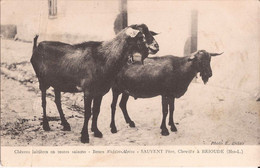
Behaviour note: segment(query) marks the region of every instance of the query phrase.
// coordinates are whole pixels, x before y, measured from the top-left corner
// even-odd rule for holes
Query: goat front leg
[[[116,106],[118,98],[118,97],[120,93],[116,91],[113,89],[112,88],[113,98],[111,105],[111,121],[110,126],[112,134],[113,133],[117,133],[117,129],[115,123],[115,116]]]
[[[93,113],[92,124],[91,131],[94,132],[94,136],[97,137],[102,138],[103,136],[101,132],[99,130],[97,126],[97,122],[98,116],[100,112],[101,101],[102,101],[103,96],[97,96],[94,98],[93,107]]]
[[[64,115],[61,104],[61,92],[58,90],[54,88],[55,98],[55,102],[61,119],[61,125],[63,125],[63,130],[66,131],[71,131],[71,129],[70,125],[67,121]]]
[[[128,94],[124,93],[123,92],[121,100],[119,105],[123,113],[126,123],[128,123],[130,127],[135,127],[135,124],[131,119],[128,114],[126,106],[129,96]]]
[[[93,97],[85,94],[84,92],[84,107],[85,111],[84,116],[84,123],[81,133],[81,142],[84,143],[89,143],[88,125],[89,120],[91,116],[91,104]]]
[[[169,113],[170,111],[169,120],[169,125],[171,126],[171,130],[172,132],[176,132],[177,130],[176,126],[175,126],[173,117],[174,109],[174,103],[175,99],[176,98],[172,97],[167,98],[169,99],[168,104],[169,102]]]
[[[162,112],[163,116],[161,125],[160,127],[162,131],[161,130],[161,135],[165,136],[169,135],[169,132],[166,126],[166,119],[168,112],[168,98],[166,96],[162,96]]]

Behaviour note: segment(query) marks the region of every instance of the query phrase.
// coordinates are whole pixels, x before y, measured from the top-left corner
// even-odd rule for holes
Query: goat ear
[[[211,57],[212,56],[217,56],[223,54],[224,52],[220,53],[209,53]]]
[[[140,31],[138,30],[132,29],[134,28],[129,27],[128,29],[127,27],[126,34],[132,38],[136,37],[137,35]]]
[[[154,36],[158,35],[160,33],[153,32],[155,31],[150,31],[151,35]]]
[[[191,61],[195,59],[196,58],[196,54],[197,52],[193,53],[192,53],[188,59],[188,61]]]

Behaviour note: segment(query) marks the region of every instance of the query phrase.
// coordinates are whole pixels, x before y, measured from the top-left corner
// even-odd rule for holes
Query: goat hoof
[[[50,131],[50,127],[48,123],[47,121],[47,123],[43,123],[43,127],[44,131]]]
[[[115,125],[116,124],[111,123],[110,125],[111,131],[111,133],[117,133],[117,129]]]
[[[44,131],[50,131],[50,127],[48,126],[43,126]]]
[[[95,137],[102,138],[103,136],[103,134],[99,131],[95,131],[94,134]]]
[[[177,128],[175,126],[171,126],[171,131],[173,132],[177,132]]]
[[[89,136],[87,135],[82,135],[81,138],[81,142],[84,143],[89,143]]]
[[[66,131],[71,131],[71,127],[70,127],[69,123],[64,123],[66,124],[61,124],[63,125],[63,129],[61,130]]]
[[[135,123],[132,121],[130,121],[129,124],[130,127],[133,128],[135,127]]]
[[[169,134],[169,132],[166,128],[166,130],[162,130],[161,135],[166,136],[170,135]]]
[[[111,128],[111,133],[117,133],[117,129],[115,128]]]

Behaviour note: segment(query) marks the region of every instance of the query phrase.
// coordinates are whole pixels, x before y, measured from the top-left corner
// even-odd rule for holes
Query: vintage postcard
[[[1,0],[1,166],[8,166],[260,166],[260,99],[259,0],[241,1],[230,0],[209,1],[148,0]]]

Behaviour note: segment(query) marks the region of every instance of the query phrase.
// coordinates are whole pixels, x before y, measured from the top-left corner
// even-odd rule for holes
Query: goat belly
[[[70,86],[66,86],[62,85],[64,86],[59,86],[59,90],[62,92],[70,92],[71,93],[82,92],[82,89],[76,86],[77,85]]]
[[[111,86],[111,84],[107,83],[104,84],[103,82],[95,82],[89,83],[88,80],[86,80],[82,79],[83,82],[80,84],[78,84],[72,80],[64,80],[64,77],[63,80],[56,80],[55,82],[51,82],[50,85],[51,86],[54,88],[56,88],[61,91],[64,92],[76,93],[77,92],[86,92],[90,94],[95,94],[102,95],[106,94],[109,90]]]
[[[126,90],[124,92],[135,98],[135,99],[140,98],[148,98],[155,97],[159,95],[161,94],[155,93],[139,93],[141,92],[137,93],[133,92],[130,91],[130,92]]]
[[[165,90],[158,85],[150,83],[150,85],[148,84],[143,83],[133,84],[132,82],[132,85],[130,80],[127,84],[121,85],[122,88],[120,89],[122,90],[126,93],[134,97],[135,98],[147,98],[154,97],[159,95]]]
[[[157,96],[167,92],[167,87],[164,86],[164,84],[162,84],[160,80],[152,80],[146,79],[148,80],[129,79],[125,79],[117,83],[116,87],[120,90],[136,98],[149,98]]]
[[[127,76],[125,76],[122,80],[118,81],[116,87],[120,89],[119,90],[123,91],[128,94],[136,98],[149,98],[164,94],[168,94],[169,92],[170,91],[168,86],[166,85],[169,83],[162,79],[154,78],[140,77],[142,78],[136,77],[132,78],[132,77],[127,78]]]
[[[82,91],[78,89],[78,87],[77,82],[73,81],[72,79],[68,79],[64,77],[56,77],[55,79],[49,78],[49,80],[47,80],[49,85],[63,92],[70,92],[72,93],[79,92]]]

